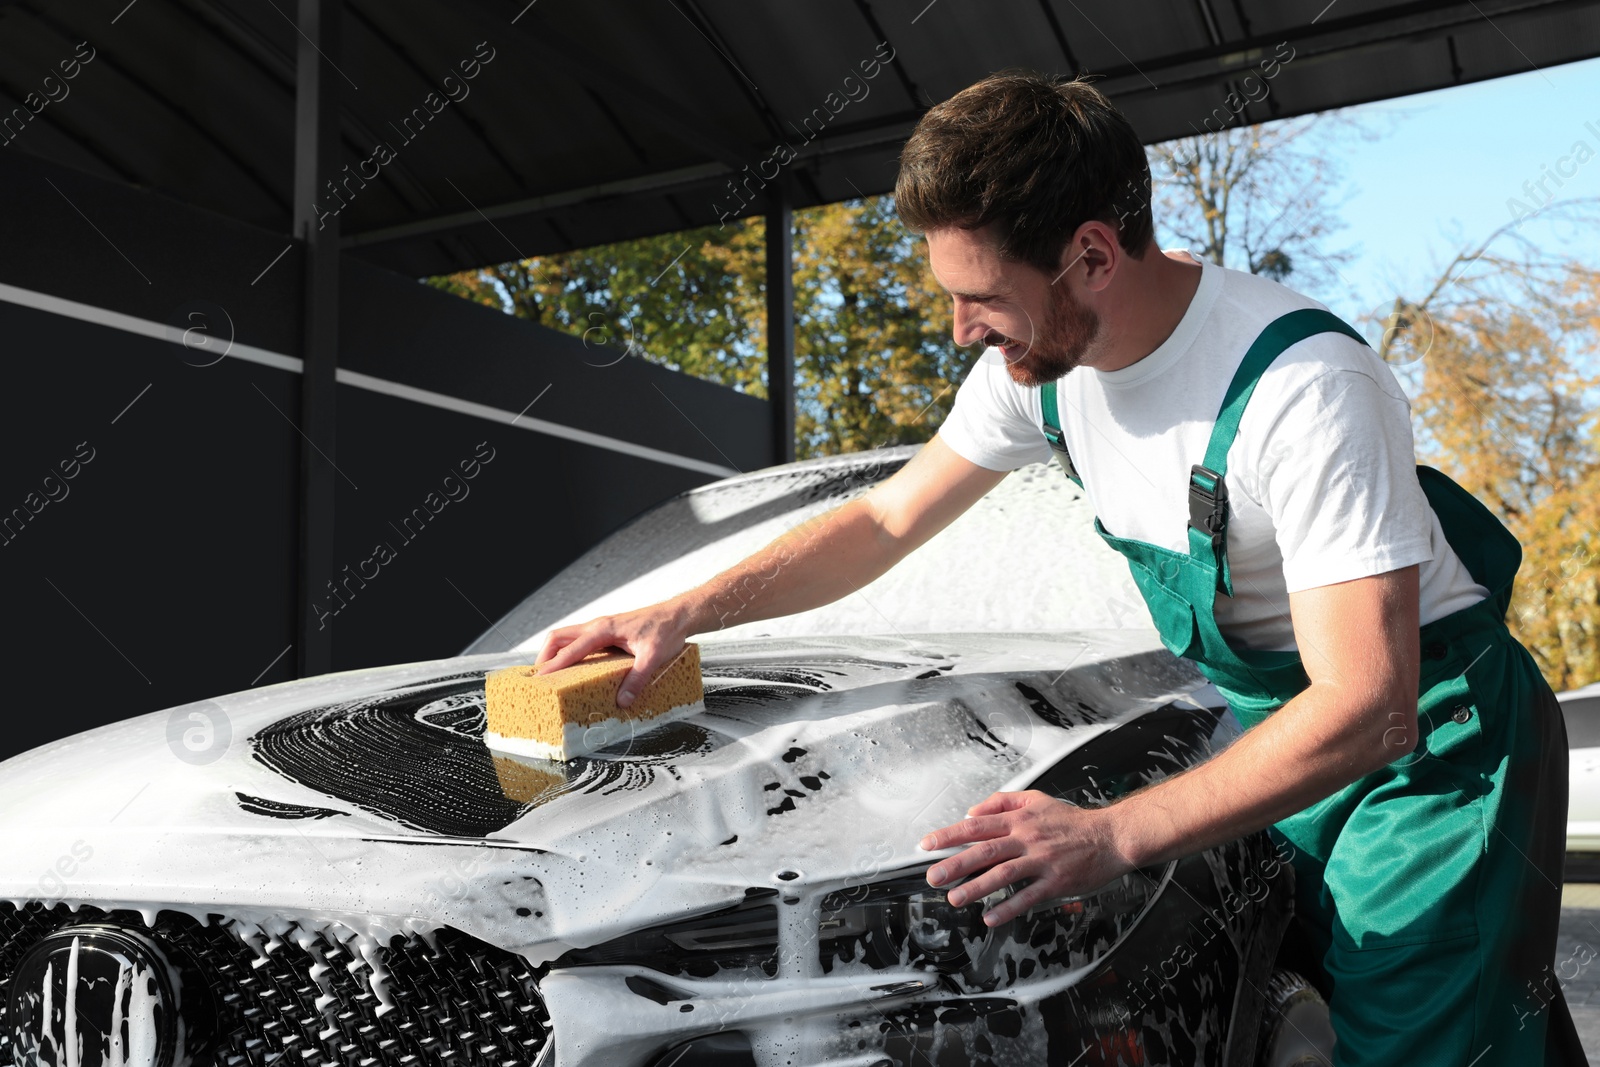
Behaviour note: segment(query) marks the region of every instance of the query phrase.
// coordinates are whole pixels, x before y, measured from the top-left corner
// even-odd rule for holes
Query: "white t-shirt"
[[[1227,549],[1235,596],[1217,595],[1214,614],[1220,631],[1235,649],[1294,650],[1288,593],[1420,564],[1420,619],[1428,623],[1487,597],[1451,548],[1417,480],[1408,400],[1387,365],[1370,348],[1343,334],[1325,333],[1308,337],[1283,352],[1262,375],[1228,453],[1226,478],[1230,504]],[[1202,261],[1202,280],[1172,336],[1146,357],[1116,372],[1080,367],[1057,381],[1058,410],[1071,456],[1095,512],[1110,534],[1186,552],[1190,466],[1201,462],[1225,391],[1250,345],[1268,322],[1291,310],[1324,306],[1273,281]],[[995,471],[1055,460],[1042,432],[1041,391],[1014,383],[997,349],[986,349],[961,384],[939,435],[958,455]]]

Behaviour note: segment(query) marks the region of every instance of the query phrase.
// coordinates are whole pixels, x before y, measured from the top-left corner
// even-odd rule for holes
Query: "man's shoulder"
[[[1009,424],[1037,426],[1041,406],[1038,388],[1020,385],[1012,377],[998,348],[984,348],[959,381],[954,407],[975,415],[981,412],[983,418]]]
[[[1000,349],[986,346],[981,352],[968,371],[961,384],[964,388],[970,382],[972,387],[992,401],[1019,409],[1026,408],[1030,395],[1037,393],[1037,388],[1020,385],[1014,380],[1005,365],[1004,357]]]
[[[1390,366],[1364,341],[1338,330],[1315,333],[1287,347],[1263,370],[1239,425],[1241,467],[1250,468],[1268,459],[1292,481],[1304,464],[1274,462],[1292,455],[1306,461],[1338,451],[1352,434],[1361,439],[1398,437],[1388,426],[1409,426],[1409,399]],[[1330,310],[1320,302],[1279,282],[1230,270],[1231,303],[1241,322],[1248,322],[1251,339],[1279,316],[1307,308]],[[1235,354],[1235,368],[1249,343],[1246,339]]]
[[[1018,385],[1012,380],[998,349],[984,349],[964,375],[953,402],[938,431],[947,444],[969,461],[994,470],[1011,470],[1030,462],[1048,460],[1050,455],[1038,418],[1037,392]]]
[[[1327,311],[1328,307],[1308,295],[1273,279],[1232,268],[1220,267],[1222,284],[1217,311],[1258,321],[1261,326],[1282,315],[1297,310],[1311,308]]]
[[[1402,392],[1388,367],[1366,343],[1338,330],[1316,333],[1287,348],[1262,376],[1262,386],[1296,388],[1325,375],[1352,371],[1373,378],[1394,395]],[[1278,281],[1225,267],[1223,292],[1215,313],[1232,321],[1234,365],[1241,361],[1251,342],[1274,320],[1297,310],[1310,309],[1333,312],[1323,303]]]

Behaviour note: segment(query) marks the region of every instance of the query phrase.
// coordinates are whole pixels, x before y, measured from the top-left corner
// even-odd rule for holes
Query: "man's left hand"
[[[928,873],[928,884],[938,887],[975,874],[972,880],[952,890],[946,898],[953,907],[965,905],[1013,884],[1028,880],[1028,884],[984,914],[984,923],[993,927],[1018,916],[1040,902],[1060,897],[1081,895],[1101,887],[1133,868],[1114,849],[1108,810],[1078,808],[1036,790],[997,793],[970,809],[965,820],[929,833],[919,844],[928,852],[970,843],[970,847],[937,863]]]

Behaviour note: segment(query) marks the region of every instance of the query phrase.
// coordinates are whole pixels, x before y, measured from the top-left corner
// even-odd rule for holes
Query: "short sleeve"
[[[1273,523],[1288,593],[1387,572],[1432,559],[1432,511],[1418,481],[1408,402],[1391,375],[1384,384],[1362,369],[1331,369],[1313,379],[1281,408],[1266,437],[1257,484],[1259,496]]]
[[[955,452],[974,464],[996,471],[1010,471],[1031,463],[1051,460],[1052,453],[1041,429],[1025,406],[1026,390],[1012,383],[995,350],[987,348],[969,371],[957,390],[951,409],[938,431],[939,437]]]

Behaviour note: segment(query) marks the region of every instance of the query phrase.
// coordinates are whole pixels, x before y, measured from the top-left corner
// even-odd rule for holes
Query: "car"
[[[488,1067],[814,1067],[1327,1063],[1333,1040],[1326,1006],[1295,947],[1291,858],[1265,832],[1127,875],[1086,895],[1050,901],[995,929],[928,886],[919,838],[998,790],[1040,789],[1077,805],[1098,805],[1201,762],[1238,734],[1238,722],[1195,668],[1162,648],[1121,561],[1094,536],[1087,501],[1053,466],[1025,466],[887,574],[831,606],[762,621],[747,606],[767,575],[719,605],[719,629],[699,636],[706,709],[562,764],[516,757],[485,745],[485,673],[533,661],[551,628],[664,598],[719,572],[790,528],[818,529],[831,509],[901,469],[918,445],[767,467],[683,492],[630,521],[527,597],[456,657],[307,678],[195,702],[66,737],[0,764],[0,1064],[58,1067],[361,1067],[454,1064]]]
[[[1569,780],[1566,871],[1566,881],[1600,882],[1600,683],[1584,687],[1555,694],[1561,707],[1567,735],[1569,754]]]

